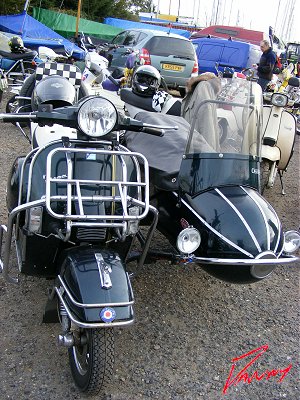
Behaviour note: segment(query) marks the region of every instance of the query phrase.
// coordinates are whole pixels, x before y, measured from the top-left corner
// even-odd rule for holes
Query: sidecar
[[[177,130],[166,132],[163,138],[151,138],[152,142],[148,141],[146,137],[137,137],[131,133],[126,134],[129,148],[144,152],[149,162],[151,181],[153,185],[152,201],[159,211],[158,228],[178,251],[175,258],[180,262],[186,263],[197,262],[211,275],[229,282],[246,283],[258,281],[270,275],[277,264],[287,264],[299,260],[291,254],[296,251],[300,244],[300,237],[297,231],[283,232],[280,220],[273,208],[260,194],[260,156],[262,140],[262,97],[259,85],[240,78],[217,78],[198,84],[197,102],[192,94],[184,100],[182,109],[185,118],[168,116],[144,112],[137,115],[139,119],[151,123],[178,126]]]

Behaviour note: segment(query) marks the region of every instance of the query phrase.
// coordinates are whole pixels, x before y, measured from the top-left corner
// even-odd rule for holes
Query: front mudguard
[[[81,246],[66,250],[62,256],[61,270],[56,283],[55,290],[61,304],[67,313],[72,322],[79,326],[88,328],[93,327],[117,326],[128,325],[133,322],[133,307],[134,300],[131,286],[128,274],[119,256],[116,252],[91,246]]]

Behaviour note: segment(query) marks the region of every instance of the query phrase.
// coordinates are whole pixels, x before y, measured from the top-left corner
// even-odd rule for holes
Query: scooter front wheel
[[[73,378],[78,388],[83,392],[94,395],[100,392],[111,379],[114,365],[114,334],[113,329],[109,328],[97,329],[90,329],[80,328],[74,332],[75,340],[75,344],[68,349],[70,366]]]

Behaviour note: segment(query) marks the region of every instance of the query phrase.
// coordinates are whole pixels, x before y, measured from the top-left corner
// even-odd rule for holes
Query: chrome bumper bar
[[[220,258],[208,258],[192,256],[190,257],[181,257],[179,262],[186,263],[199,263],[211,265],[229,265],[227,266],[234,265],[247,266],[256,265],[287,264],[294,263],[300,261],[300,257],[289,255],[291,256],[282,256],[279,258],[272,258],[268,259],[264,258],[248,259],[240,259],[232,258],[234,259]]]

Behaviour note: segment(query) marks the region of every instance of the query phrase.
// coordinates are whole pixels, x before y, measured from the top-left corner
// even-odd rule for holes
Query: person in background
[[[258,80],[257,82],[261,87],[264,92],[268,84],[272,79],[273,71],[276,61],[276,55],[271,46],[268,40],[264,40],[260,42],[260,47],[262,51],[262,53],[259,64],[258,65],[256,64],[252,66],[257,69]]]

